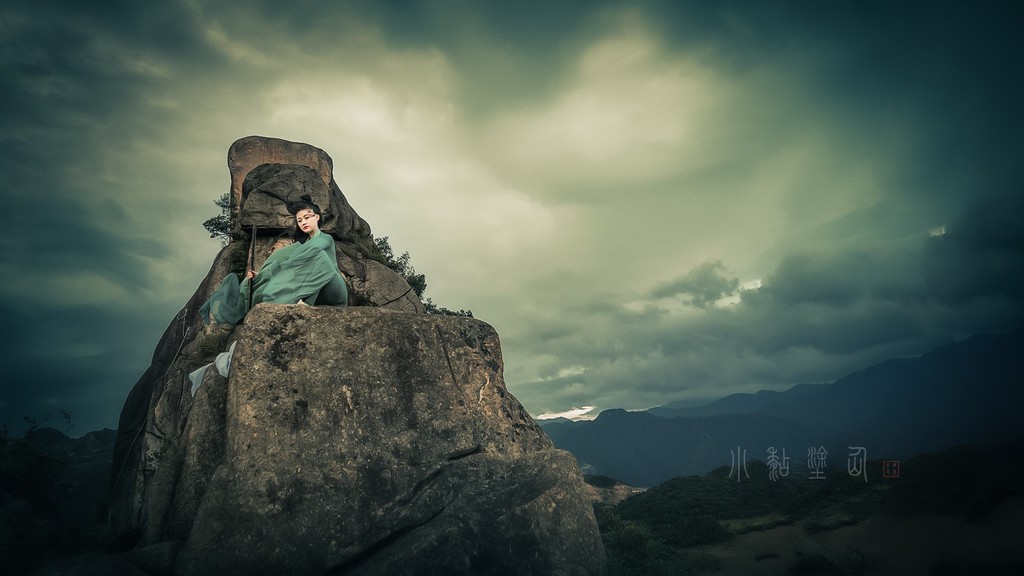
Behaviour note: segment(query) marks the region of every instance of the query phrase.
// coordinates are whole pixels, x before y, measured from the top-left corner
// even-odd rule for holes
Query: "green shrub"
[[[204,221],[202,225],[210,235],[210,238],[215,238],[221,241],[222,245],[226,245],[231,237],[231,222],[230,218],[232,203],[231,197],[229,193],[224,193],[221,197],[214,201],[214,204],[220,208],[221,212],[217,215]]]
[[[196,353],[202,358],[212,358],[227,348],[225,346],[229,337],[229,332],[218,332],[200,335],[196,340]]]
[[[471,310],[467,310],[461,309],[457,311],[453,311],[446,308],[436,306],[429,297],[423,302],[425,309],[428,314],[434,314],[454,316],[473,317],[473,314]]]
[[[355,243],[356,247],[366,256],[387,266],[398,274],[406,281],[423,304],[427,313],[432,314],[473,317],[472,311],[462,309],[455,311],[436,306],[429,298],[424,301],[422,297],[427,288],[427,282],[424,274],[417,273],[411,262],[411,256],[407,251],[396,257],[387,236],[375,239],[371,236],[366,239],[361,239]]]

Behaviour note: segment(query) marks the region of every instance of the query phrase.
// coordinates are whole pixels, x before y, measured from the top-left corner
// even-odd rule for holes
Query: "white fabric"
[[[227,377],[229,373],[234,349],[237,341],[232,343],[227,351],[218,354],[214,362],[209,363],[190,373],[189,378],[192,383],[191,390],[191,395],[194,397],[198,388],[202,383],[207,369],[212,366],[216,366],[219,374],[223,377]]]

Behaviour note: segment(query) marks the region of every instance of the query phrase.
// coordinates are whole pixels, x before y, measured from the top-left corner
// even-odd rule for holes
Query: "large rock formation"
[[[257,267],[268,257],[272,246],[287,237],[293,228],[293,221],[285,204],[308,194],[322,209],[320,228],[335,237],[339,266],[349,283],[350,295],[356,302],[424,313],[423,304],[404,279],[384,264],[375,259],[370,227],[350,205],[334,179],[332,172],[333,160],[322,150],[307,144],[290,142],[280,139],[251,136],[236,141],[229,149],[228,164],[231,174],[232,223],[233,239],[227,248],[229,270],[243,271],[252,229],[256,228],[256,261]]]
[[[223,327],[210,330],[196,312],[228,273],[244,272],[250,243],[248,236],[233,237],[216,257],[207,276],[169,325],[156,347],[151,364],[132,389],[121,412],[111,485],[111,524],[119,538],[132,545],[148,525],[141,510],[153,502],[145,496],[151,492],[152,471],[165,453],[187,417],[187,403],[170,395],[192,370],[208,362],[223,349],[230,330]],[[341,206],[333,220],[356,223],[347,229],[353,236],[334,234],[338,264],[349,285],[350,303],[422,313],[425,308],[407,282],[393,270],[367,256],[373,243],[368,226],[349,205],[329,172],[332,162],[325,152],[308,145],[267,138],[246,137],[232,145],[227,161],[232,175],[232,190],[240,196],[233,206],[245,205],[241,198],[242,185],[251,170],[261,168],[250,181],[256,188],[268,177],[303,173],[298,167],[312,168],[330,192],[329,200],[321,207]],[[285,240],[280,221],[275,220],[258,229],[255,241],[255,265],[259,268],[275,244]],[[276,178],[273,190],[287,198],[296,198],[305,193],[309,179],[298,175],[288,187],[286,178]],[[232,221],[237,230],[237,210]]]
[[[471,318],[438,316],[375,306],[335,308],[260,304],[250,312],[242,326],[203,330],[194,312],[231,266],[230,245],[158,344],[153,364],[128,396],[122,415],[112,480],[110,528],[120,549],[173,545],[173,574],[593,574],[602,572],[603,549],[582,478],[572,456],[556,448],[504,386],[499,338],[491,326]],[[228,379],[210,370],[193,398],[187,374],[233,343],[236,347]],[[339,239],[338,263],[350,278],[363,266],[364,280],[380,273],[353,245]],[[286,169],[266,169],[266,174],[303,173],[302,164],[286,163]],[[274,194],[292,194],[296,190],[275,183]]]
[[[333,177],[333,160],[322,150],[307,144],[266,137],[250,136],[238,140],[229,148],[228,163],[231,179],[232,218],[236,235],[246,226],[270,227],[291,226],[283,221],[275,219],[273,209],[276,208],[281,216],[287,216],[282,203],[265,203],[265,191],[293,193],[293,199],[308,192],[325,212],[321,229],[343,240],[370,235],[369,226],[348,204]],[[277,178],[274,183],[274,174],[259,174],[255,169],[263,165],[287,166],[292,170],[305,168],[304,173],[313,175],[304,179]],[[293,181],[281,185],[282,179]]]

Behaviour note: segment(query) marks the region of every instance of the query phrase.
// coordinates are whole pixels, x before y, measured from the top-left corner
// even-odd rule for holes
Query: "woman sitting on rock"
[[[253,305],[263,302],[283,304],[297,304],[347,305],[348,296],[347,288],[337,266],[334,241],[330,235],[319,230],[321,210],[307,194],[288,204],[288,212],[295,216],[294,242],[273,252],[258,273],[250,269],[245,275],[249,281],[241,285],[236,274],[229,274],[199,311],[205,323],[225,323],[234,324],[240,321],[248,311],[250,288]]]

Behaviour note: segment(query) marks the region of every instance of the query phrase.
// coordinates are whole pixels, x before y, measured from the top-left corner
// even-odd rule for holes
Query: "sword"
[[[255,273],[254,269],[256,230],[258,229],[253,224],[249,254],[249,270],[251,270]],[[251,310],[253,304],[254,278],[249,278],[249,289],[248,306],[247,310]]]

